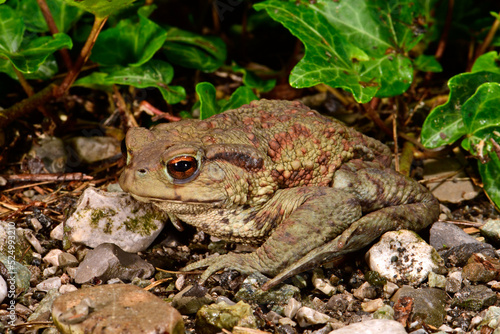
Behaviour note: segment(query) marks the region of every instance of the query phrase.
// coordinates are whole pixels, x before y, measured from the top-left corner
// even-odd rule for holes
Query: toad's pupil
[[[193,163],[190,161],[177,161],[179,162],[175,162],[173,167],[175,171],[180,172],[185,172],[192,168],[193,168]]]

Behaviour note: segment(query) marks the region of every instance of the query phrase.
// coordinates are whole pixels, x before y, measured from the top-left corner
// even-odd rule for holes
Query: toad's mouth
[[[173,205],[197,205],[211,207],[217,207],[223,204],[223,200],[191,200],[173,199],[169,199],[154,197],[145,197],[141,196],[131,193],[132,196],[137,200],[143,202],[150,202],[154,204],[161,205],[162,202],[166,204],[170,203]]]

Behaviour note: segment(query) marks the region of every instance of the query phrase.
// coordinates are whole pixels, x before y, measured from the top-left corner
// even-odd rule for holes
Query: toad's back
[[[331,184],[334,172],[345,162],[352,159],[360,159],[364,161],[373,161],[384,167],[390,166],[390,151],[385,145],[315,111],[308,108],[299,102],[289,101],[273,101],[262,99],[236,109],[230,110],[202,121],[192,120],[158,125],[153,131],[159,136],[169,133],[169,140],[174,136],[181,142],[199,141],[202,146],[224,145],[226,153],[230,145],[249,145],[258,153],[258,157],[253,154],[249,157],[243,152],[234,155],[234,163],[242,163],[249,160],[261,159],[263,168],[253,168],[257,178],[271,176],[278,188],[285,188],[312,185],[326,186]],[[247,165],[255,166],[254,162]]]

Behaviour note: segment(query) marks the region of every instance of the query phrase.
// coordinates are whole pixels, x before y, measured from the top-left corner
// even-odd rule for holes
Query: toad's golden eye
[[[166,166],[168,173],[173,179],[180,180],[184,180],[189,178],[197,172],[198,168],[198,162],[196,158],[192,156],[186,156],[179,156],[175,157],[167,162]]]

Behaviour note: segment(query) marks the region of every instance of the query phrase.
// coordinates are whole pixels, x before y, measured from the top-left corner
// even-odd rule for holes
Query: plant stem
[[[454,4],[456,2],[453,0],[448,0],[448,5],[445,24],[439,41],[437,49],[435,53],[435,58],[439,61],[443,54],[445,49],[452,21]],[[427,72],[426,76],[426,80],[431,80],[433,75],[433,72]]]
[[[76,79],[82,68],[90,56],[91,52],[96,40],[106,21],[107,17],[102,18],[96,17],[91,31],[84,46],[83,47],[78,58],[77,59],[73,68],[71,68],[61,84],[58,88],[55,93],[55,97],[57,98],[65,94],[66,92],[71,86]]]
[[[375,97],[368,103],[363,104],[359,104],[361,108],[365,111],[369,118],[383,131],[387,134],[387,135],[392,136],[393,132],[390,128],[388,128],[385,124],[380,118],[378,114],[375,109],[379,102],[380,102],[380,98]]]
[[[52,35],[59,33],[59,31],[56,25],[52,15],[49,9],[45,0],[37,0],[39,6],[41,10],[47,24]],[[60,49],[59,52],[67,69],[71,71],[72,65],[72,61],[68,51],[68,49],[64,48],[65,49]]]
[[[29,98],[25,99],[9,108],[4,110],[0,110],[0,128],[4,128],[14,120],[28,114],[33,110],[47,103],[54,95],[54,90],[56,87],[53,83]]]
[[[475,60],[476,59],[483,54],[490,45],[500,25],[500,19],[496,18],[489,31],[485,39],[481,45],[476,52],[475,56]],[[500,11],[498,14],[500,15]]]
[[[12,65],[12,67],[23,89],[26,93],[28,97],[30,97],[34,95],[34,91],[33,89],[27,81],[23,74]]]

